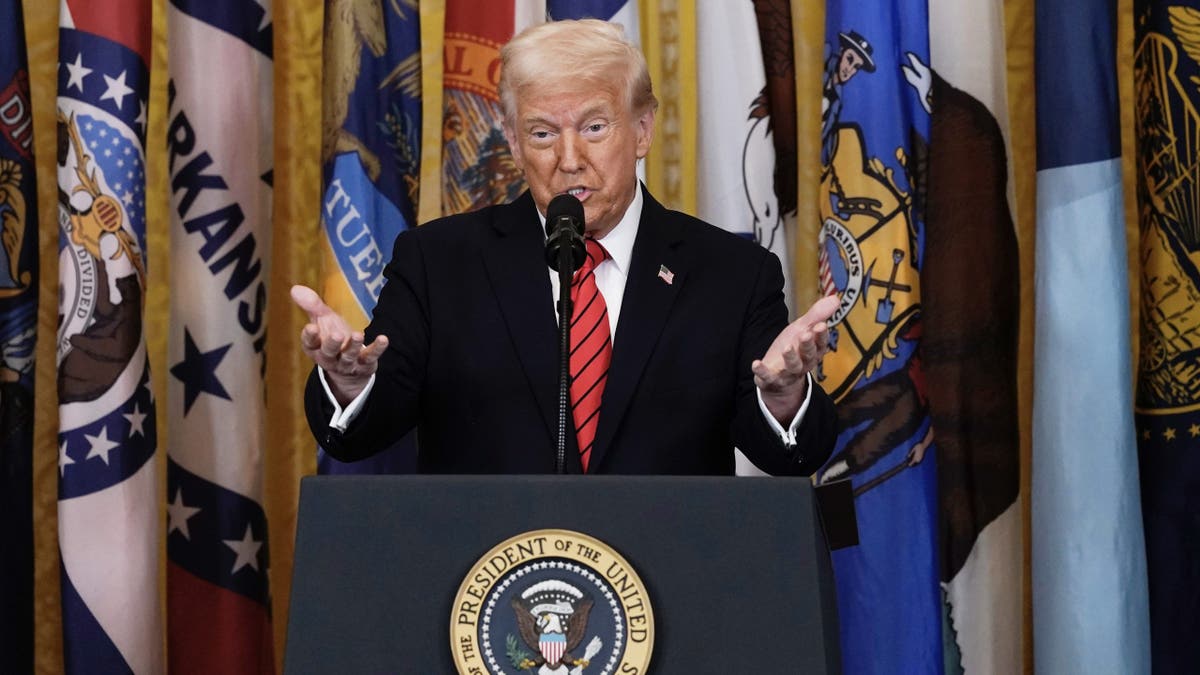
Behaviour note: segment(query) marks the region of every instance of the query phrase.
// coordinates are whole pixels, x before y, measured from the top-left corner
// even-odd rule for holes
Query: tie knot
[[[588,262],[592,268],[597,266],[610,257],[603,245],[591,237],[588,237],[584,239],[588,258]]]

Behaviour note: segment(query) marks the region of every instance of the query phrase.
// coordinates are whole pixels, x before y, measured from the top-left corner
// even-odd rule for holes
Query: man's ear
[[[502,131],[510,150],[515,166],[520,170],[524,171],[523,162],[523,158],[520,145],[516,139],[515,133],[512,127],[507,121],[502,121]]]
[[[648,107],[637,119],[635,128],[637,152],[637,158],[642,159],[648,154],[653,137],[655,121],[655,111],[653,107]]]

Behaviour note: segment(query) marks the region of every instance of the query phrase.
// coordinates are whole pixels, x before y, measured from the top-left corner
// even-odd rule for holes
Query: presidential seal
[[[547,529],[528,532],[508,539],[487,552],[470,570],[456,594],[450,625],[451,650],[458,672],[463,675],[633,675],[645,673],[651,657],[654,635],[653,616],[646,588],[628,562],[604,543],[586,535],[568,530]]]

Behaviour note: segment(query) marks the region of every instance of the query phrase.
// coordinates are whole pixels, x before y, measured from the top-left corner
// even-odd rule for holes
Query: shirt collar
[[[644,201],[640,182],[635,188],[634,197],[622,218],[618,223],[608,234],[598,241],[603,245],[617,268],[623,275],[627,276],[632,256],[632,250],[638,231]]]
[[[639,227],[644,201],[640,180],[635,188],[635,193],[633,199],[619,222],[607,235],[598,240],[604,247],[616,267],[623,275],[627,275],[632,256],[632,249],[636,239]],[[542,228],[543,238],[546,236],[545,228],[546,220],[545,215],[536,209]]]

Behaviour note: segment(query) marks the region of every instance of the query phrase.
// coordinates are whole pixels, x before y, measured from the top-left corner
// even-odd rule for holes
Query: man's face
[[[863,60],[857,52],[852,49],[843,49],[838,67],[838,74],[839,82],[844,84],[855,75],[863,64]]]
[[[505,130],[515,162],[523,171],[538,209],[544,214],[549,203],[556,195],[573,193],[584,204],[586,231],[598,238],[604,236],[617,224],[632,200],[637,183],[636,164],[649,150],[653,131],[654,113],[652,109],[635,116],[614,89],[583,87],[579,91],[556,92],[552,95],[532,88],[518,100],[514,126]]]

